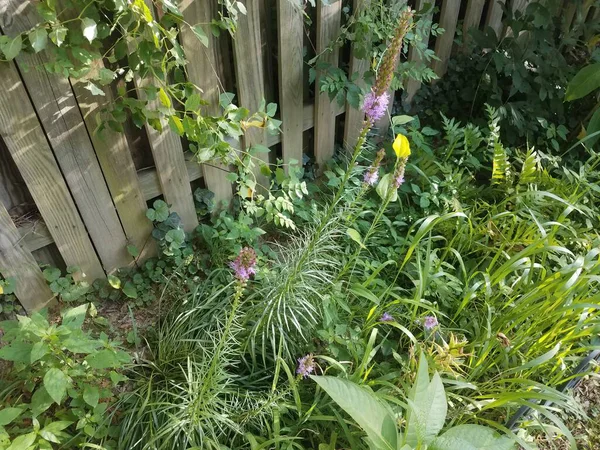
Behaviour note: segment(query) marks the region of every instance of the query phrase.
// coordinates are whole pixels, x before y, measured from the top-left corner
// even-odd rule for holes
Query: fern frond
[[[536,151],[534,149],[530,148],[527,153],[523,163],[522,169],[519,178],[519,184],[526,184],[535,182],[537,178],[538,167],[539,163],[539,158]]]

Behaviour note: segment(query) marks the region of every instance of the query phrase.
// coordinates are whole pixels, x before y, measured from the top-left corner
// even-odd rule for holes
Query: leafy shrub
[[[2,396],[3,408],[0,412],[0,447],[12,449],[51,449],[55,443],[62,448],[74,448],[86,442],[106,441],[106,448],[116,448],[111,438],[118,429],[107,419],[110,407],[115,399],[113,390],[126,379],[116,371],[131,361],[129,355],[119,348],[119,342],[112,341],[103,333],[96,337],[82,328],[88,311],[92,317],[96,311],[86,305],[62,311],[60,320],[49,320],[46,311],[33,314],[29,317],[19,316],[18,320],[1,322],[4,346],[0,349],[0,359],[12,363],[6,377],[11,382],[3,383]]]

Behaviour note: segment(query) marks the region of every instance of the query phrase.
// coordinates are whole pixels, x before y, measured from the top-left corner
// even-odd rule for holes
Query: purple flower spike
[[[385,311],[379,320],[381,322],[390,322],[394,321],[394,319],[392,315]]]
[[[423,325],[425,329],[425,330],[430,331],[436,327],[438,326],[438,322],[435,316],[426,316],[424,319]]]
[[[363,182],[370,186],[376,185],[375,184],[377,183],[379,176],[378,170],[376,168],[372,168],[365,172]]]
[[[385,92],[378,97],[374,92],[371,91],[365,96],[363,106],[363,110],[368,118],[373,122],[378,120],[384,115],[387,110],[388,105],[390,97],[388,92]]]
[[[255,251],[251,248],[245,246],[240,252],[236,259],[230,263],[230,267],[234,270],[236,278],[240,281],[245,282],[253,275],[256,273],[256,267],[257,259]]]
[[[297,368],[296,373],[304,378],[309,377],[309,374],[313,373],[315,368],[316,362],[315,364],[314,358],[312,354],[308,354],[298,359],[298,364]]]

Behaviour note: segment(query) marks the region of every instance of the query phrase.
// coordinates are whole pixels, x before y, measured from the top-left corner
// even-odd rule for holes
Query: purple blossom
[[[377,182],[379,177],[378,168],[374,167],[370,167],[368,171],[366,173],[365,171],[363,182],[370,186],[374,186]]]
[[[371,91],[365,96],[363,104],[363,110],[368,118],[372,121],[376,121],[380,119],[384,115],[387,110],[388,105],[390,97],[388,92],[385,92],[378,97],[374,92]]]
[[[392,315],[385,311],[379,320],[381,322],[389,322],[394,321],[394,319]]]
[[[256,273],[256,267],[257,259],[255,251],[252,248],[246,247],[241,250],[239,254],[234,261],[230,262],[230,267],[234,270],[236,278],[240,281],[244,282],[248,280],[250,277]]]
[[[308,377],[308,375],[314,372],[315,367],[316,363],[315,364],[314,358],[312,354],[307,354],[297,360],[298,364],[296,371],[296,373],[304,378]]]
[[[394,186],[395,188],[399,188],[404,182],[406,160],[402,161],[401,161],[395,173],[394,174]]]
[[[426,316],[424,319],[423,325],[425,329],[425,330],[429,331],[438,326],[438,320],[433,316]]]

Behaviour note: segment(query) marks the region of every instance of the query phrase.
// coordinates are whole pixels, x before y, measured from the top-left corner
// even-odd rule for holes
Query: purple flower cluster
[[[405,169],[406,161],[401,161],[394,175],[394,186],[395,188],[399,188],[404,182]]]
[[[430,331],[436,327],[438,326],[438,320],[433,316],[427,316],[424,318],[423,325],[425,329],[425,330]]]
[[[379,178],[378,168],[368,168],[370,169],[366,172],[365,172],[363,181],[367,184],[367,185],[372,186],[376,184]]]
[[[298,365],[295,373],[305,378],[309,376],[309,374],[313,373],[316,365],[316,363],[312,354],[308,354],[296,360],[298,361]]]
[[[379,320],[381,322],[390,322],[394,321],[394,319],[392,315],[385,311]]]
[[[241,250],[239,254],[234,261],[230,262],[230,267],[234,270],[236,278],[242,282],[246,282],[250,277],[256,273],[256,269],[257,257],[255,252],[252,248],[246,247]]]
[[[378,96],[372,91],[365,96],[362,108],[368,119],[374,122],[380,119],[384,115],[387,110],[390,98],[389,94],[387,91]]]

